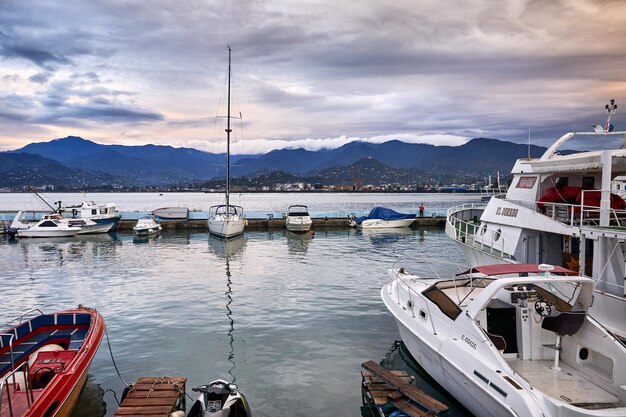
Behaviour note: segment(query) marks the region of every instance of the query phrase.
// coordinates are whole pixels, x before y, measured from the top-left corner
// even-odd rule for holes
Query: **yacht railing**
[[[30,372],[29,368],[28,361],[25,361],[3,378],[0,382],[0,410],[4,409],[3,401],[6,398],[10,417],[14,417],[11,395],[13,394],[17,395],[17,384],[16,377],[20,372],[21,376],[21,382],[23,381],[24,386],[23,388],[26,395],[27,403],[29,408],[34,401],[33,388],[31,384],[29,383],[28,378]]]
[[[497,256],[503,259],[513,259],[513,255],[504,252],[505,244],[504,238],[500,232],[488,229],[480,229],[480,215],[486,206],[479,204],[471,203],[454,207],[449,209],[447,215],[447,221],[454,232],[454,238],[462,244],[466,245],[492,255]],[[475,238],[480,233],[480,240],[478,243]]]

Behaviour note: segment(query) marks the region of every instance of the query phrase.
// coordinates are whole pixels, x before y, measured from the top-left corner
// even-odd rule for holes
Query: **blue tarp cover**
[[[364,220],[373,219],[392,220],[409,219],[416,218],[415,214],[407,214],[399,213],[391,209],[383,207],[374,207],[367,216],[362,216],[355,219],[356,224],[361,224]]]

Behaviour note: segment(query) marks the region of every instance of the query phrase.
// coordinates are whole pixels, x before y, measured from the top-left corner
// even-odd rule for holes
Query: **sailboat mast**
[[[230,86],[231,72],[231,49],[228,45],[229,56],[228,75],[228,88],[227,99],[228,103],[227,116],[227,127],[226,131],[227,135],[227,150],[226,181],[226,191],[225,195],[226,199],[226,212],[229,213],[229,190],[230,168],[230,134],[232,130],[230,127],[230,119],[231,117],[230,106],[231,84]]]

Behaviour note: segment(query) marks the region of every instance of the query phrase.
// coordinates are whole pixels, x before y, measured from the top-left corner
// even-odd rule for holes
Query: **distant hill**
[[[111,187],[123,185],[124,180],[110,174],[89,172],[78,169],[68,167],[58,162],[36,155],[25,153],[13,153],[1,152],[0,157],[0,187],[18,188],[26,186],[55,185],[55,187],[62,186],[70,188],[93,187]]]
[[[208,153],[189,148],[176,148],[169,146],[146,145],[142,146],[103,145],[78,137],[69,136],[61,139],[56,139],[49,142],[33,143],[15,151],[39,155],[59,162],[70,167],[78,168],[89,171],[100,171],[125,177],[131,185],[160,185],[181,183],[186,181],[211,178],[216,174],[215,165],[225,165],[225,155]]]
[[[266,174],[279,172],[299,178],[317,179],[326,182],[349,183],[358,177],[364,182],[377,185],[402,180],[421,183],[428,179],[448,180],[481,179],[499,172],[503,176],[508,175],[516,160],[528,156],[529,149],[526,145],[485,138],[476,138],[460,146],[438,146],[423,144],[412,144],[394,140],[379,144],[352,142],[336,149],[315,151],[300,149],[281,149],[258,155],[239,155],[231,157],[231,176],[262,178]],[[194,149],[151,145],[138,146],[102,145],[76,136],[70,136],[46,142],[33,143],[4,155],[36,154],[44,159],[30,161],[33,170],[40,162],[38,178],[57,178],[60,183],[74,183],[79,176],[85,181],[102,182],[97,176],[125,186],[165,186],[181,184],[198,184],[212,180],[217,180],[225,176],[225,155],[208,153]],[[530,146],[530,153],[534,157],[539,157],[546,149],[541,147]],[[53,174],[51,170],[67,172],[65,182],[61,173]],[[14,160],[14,164],[21,158],[22,163],[26,162],[23,156]],[[49,164],[53,161],[59,164],[53,167]]]

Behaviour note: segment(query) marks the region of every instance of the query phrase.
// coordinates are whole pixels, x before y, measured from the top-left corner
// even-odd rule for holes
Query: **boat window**
[[[97,213],[97,209],[92,209],[91,212],[92,215],[96,215]]]
[[[595,187],[595,178],[591,176],[586,176],[582,178],[582,182],[581,184],[583,189],[594,189]]]
[[[107,214],[107,210],[106,208],[102,208],[101,210],[100,208],[100,214]]]
[[[481,227],[480,231],[480,235],[483,236],[485,233],[487,229],[487,225],[486,223]]]
[[[40,227],[57,227],[57,224],[52,221],[45,221],[38,226]]]
[[[454,320],[461,314],[461,309],[440,289],[434,285],[424,291],[423,294],[426,298],[433,302],[445,315]]]
[[[306,212],[291,212],[290,211],[289,216],[307,216],[310,215]]]
[[[498,241],[500,239],[501,235],[501,229],[499,229],[495,232],[494,237],[494,241]]]
[[[527,177],[523,176],[521,177],[520,177],[517,183],[516,188],[527,189],[532,189],[537,179],[537,177]]]

